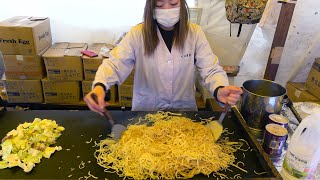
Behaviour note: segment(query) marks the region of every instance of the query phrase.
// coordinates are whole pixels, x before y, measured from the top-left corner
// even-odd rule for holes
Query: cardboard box
[[[43,52],[38,55],[3,55],[3,60],[5,68],[6,78],[9,79],[17,79],[15,80],[22,79],[27,79],[40,80],[44,77],[45,73],[44,61],[43,60],[42,56],[46,49]]]
[[[119,97],[120,106],[123,107],[132,107],[132,95],[131,97],[129,96],[123,96]]]
[[[80,100],[80,82],[78,81],[53,81],[49,80],[45,77],[42,81],[44,100],[45,98],[45,103],[67,104],[78,104]]]
[[[64,42],[66,43],[57,43],[55,44],[43,54],[44,61],[48,80],[64,80],[79,81],[83,80],[83,73],[82,56],[81,51],[87,49],[87,44],[85,43],[68,43]]]
[[[310,92],[316,97],[320,99],[320,58],[316,58],[316,59],[312,67],[305,84],[306,89]]]
[[[7,98],[6,90],[5,89],[1,89],[0,96],[3,101],[8,101],[8,96]]]
[[[83,97],[84,97],[91,91],[92,83],[94,81],[82,81],[82,89]],[[116,102],[118,95],[118,91],[117,91],[118,89],[116,85],[114,87],[113,85],[110,89],[110,95],[111,95],[109,103],[114,104]]]
[[[86,81],[90,80],[94,80],[96,72],[97,71],[99,66],[101,65],[104,58],[100,53],[101,49],[105,44],[103,43],[94,43],[88,47],[88,51],[89,50],[94,52],[99,55],[96,57],[92,57],[92,58],[88,56],[84,55],[82,56],[83,60],[84,77]]]
[[[305,86],[305,83],[301,82],[288,82],[286,87],[288,96],[292,102],[320,102],[320,99],[319,99],[311,94],[312,93],[308,92],[304,86]]]
[[[134,71],[136,70],[132,70],[132,72],[128,75],[127,79],[122,83],[125,85],[133,85],[134,81]]]
[[[118,87],[119,100],[120,106],[128,107],[132,107],[133,88],[133,85],[125,84],[123,84]],[[203,100],[202,102],[201,95],[200,96],[198,92],[198,98],[196,95],[195,97],[197,104],[198,108],[205,108],[205,104]]]
[[[4,81],[6,78],[5,74],[3,74],[0,80],[0,88],[3,88],[4,90]]]
[[[36,55],[40,53],[52,44],[52,39],[50,27],[50,22],[49,18],[42,18],[23,16],[18,16],[11,18],[4,21],[0,22],[0,51],[5,55],[13,55],[17,54],[22,55]]]
[[[94,81],[88,81],[84,80],[83,82],[82,80],[82,94],[84,98],[89,92],[90,92],[92,87],[92,82]]]
[[[132,103],[133,89],[133,85],[123,84],[121,85],[120,85],[118,89],[119,95],[119,101],[121,106],[130,107],[132,107]]]
[[[4,84],[3,79],[5,78],[1,78],[0,81],[0,96],[3,101],[7,101],[7,96]],[[3,77],[5,77],[4,74]]]
[[[3,81],[5,88],[7,96],[7,99],[9,103],[42,103],[43,101],[42,89],[40,80],[9,80],[4,78]]]

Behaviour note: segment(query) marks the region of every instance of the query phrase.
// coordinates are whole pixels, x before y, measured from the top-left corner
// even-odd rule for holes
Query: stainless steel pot
[[[272,81],[266,80],[248,80],[243,83],[243,88],[244,92],[241,101],[241,113],[250,128],[257,138],[262,138],[265,127],[267,123],[268,116],[271,114],[279,114],[281,110],[282,106],[282,101],[286,93],[286,89],[280,85]]]

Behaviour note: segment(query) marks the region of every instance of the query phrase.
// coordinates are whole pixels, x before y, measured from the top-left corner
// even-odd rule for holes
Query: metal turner
[[[215,142],[216,141],[219,139],[223,131],[223,127],[222,123],[225,117],[231,106],[228,104],[226,104],[222,111],[222,112],[218,120],[216,121],[212,121],[207,124],[206,123],[206,127],[208,127],[211,131],[213,134]]]

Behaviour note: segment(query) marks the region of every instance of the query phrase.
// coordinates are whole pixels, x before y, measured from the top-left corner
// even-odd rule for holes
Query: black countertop
[[[19,123],[32,122],[34,118],[49,119],[54,120],[66,129],[62,132],[62,136],[57,140],[57,146],[62,146],[62,151],[56,152],[52,155],[50,159],[42,158],[41,163],[37,164],[30,173],[25,173],[21,168],[17,167],[0,170],[0,179],[79,179],[80,177],[87,176],[89,171],[93,175],[102,179],[106,178],[111,179],[122,179],[116,174],[105,173],[103,168],[96,164],[96,160],[93,154],[98,147],[93,147],[95,142],[106,138],[111,131],[111,127],[104,117],[90,111],[51,111],[48,110],[44,111],[32,111],[10,112],[1,112],[0,117],[0,138],[4,137],[6,133],[17,127]],[[262,157],[258,149],[251,142],[253,150],[245,152],[245,158],[242,151],[239,151],[235,154],[238,160],[244,161],[245,167],[240,166],[249,172],[245,173],[235,168],[229,167],[234,172],[225,172],[230,178],[239,173],[242,178],[262,178],[275,177],[274,173]],[[224,127],[228,128],[230,132],[235,132],[230,137],[230,141],[239,141],[239,139],[247,139],[249,138],[241,126],[234,113],[228,113],[224,122]],[[113,118],[119,123],[125,125],[129,125],[128,119],[134,118],[130,123],[136,123],[139,117],[143,117],[147,112],[115,111],[111,111]],[[193,112],[183,113],[183,115],[197,120],[214,116],[218,118],[220,113],[200,111],[202,112]],[[203,175],[197,175],[192,179],[208,179],[208,177]],[[85,163],[85,168],[79,170],[79,166],[82,161]],[[260,175],[255,174],[254,171],[259,172],[267,172],[266,174]]]

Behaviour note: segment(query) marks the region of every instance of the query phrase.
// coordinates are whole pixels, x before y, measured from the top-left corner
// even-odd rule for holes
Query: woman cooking
[[[203,31],[200,26],[189,22],[189,16],[188,7],[185,0],[146,0],[146,4],[144,10],[144,21],[131,29],[116,48],[111,51],[109,59],[105,59],[97,71],[93,85],[93,89],[84,99],[91,110],[101,114],[109,103],[104,102],[105,92],[113,85],[118,84],[122,84],[135,67],[133,94],[132,111],[141,111],[174,110],[192,111],[197,110],[195,98],[195,70],[198,70],[200,75],[203,79],[202,82],[214,96],[218,102],[234,105],[240,97],[242,93],[241,88],[229,85],[226,73],[219,64],[218,58],[213,53]],[[99,103],[95,103],[91,96],[92,92],[96,94]]]

